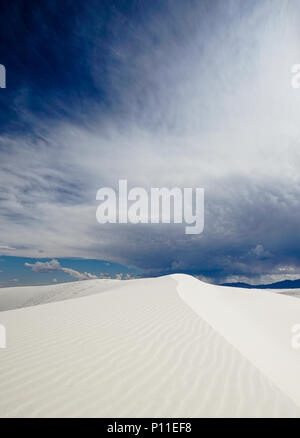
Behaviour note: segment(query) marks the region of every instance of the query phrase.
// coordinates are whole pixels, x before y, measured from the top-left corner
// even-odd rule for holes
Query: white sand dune
[[[284,295],[288,295],[296,298],[300,298],[300,290],[298,289],[291,289],[289,290],[276,290],[277,293]]]
[[[64,285],[64,301],[58,301],[58,286],[49,286],[44,293],[34,287],[15,292],[14,302],[0,296],[0,308],[40,303],[51,300],[52,290],[54,302],[0,312],[0,323],[5,325],[7,332],[7,349],[0,349],[0,417],[262,417],[300,417],[300,405],[297,391],[292,391],[289,385],[290,378],[279,377],[271,366],[266,353],[263,357],[268,366],[262,367],[254,354],[250,354],[254,344],[258,344],[257,357],[261,354],[260,338],[273,340],[268,354],[275,355],[277,347],[287,357],[281,374],[286,374],[290,366],[294,373],[300,354],[289,354],[289,339],[279,330],[292,322],[297,310],[289,317],[284,314],[292,308],[291,302],[300,304],[300,300],[263,291],[252,301],[241,296],[242,290],[207,285],[188,276],[177,275],[151,279],[132,280],[112,283],[108,282],[106,293],[103,281],[94,280]],[[277,321],[278,329],[273,336],[269,317],[265,326],[261,325],[261,313],[269,310]],[[246,332],[252,326],[252,335],[244,338],[245,346],[234,332]],[[240,312],[248,322],[240,327]],[[23,294],[22,300],[16,297]]]
[[[101,279],[97,280],[80,281],[69,283],[64,283],[53,285],[30,286],[1,288],[0,291],[0,311],[10,310],[20,308],[66,300],[86,296],[105,291],[122,287],[125,283],[124,281],[112,279]]]
[[[230,287],[224,288],[200,282],[191,277],[177,275],[179,294],[192,308],[216,330],[220,333],[247,358],[274,382],[300,406],[300,385],[299,381],[300,361],[300,350],[293,349],[291,343],[291,331],[293,326],[300,323],[300,301],[286,294],[278,294],[271,291],[250,289],[251,290]]]

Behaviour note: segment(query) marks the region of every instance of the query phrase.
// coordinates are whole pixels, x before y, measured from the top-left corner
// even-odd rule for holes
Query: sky
[[[260,283],[300,278],[300,182],[299,178],[300,106],[300,91],[291,87],[291,67],[300,62],[300,3],[296,0],[161,0],[88,1],[44,0],[37,2],[16,0],[0,4],[0,63],[6,67],[6,89],[0,89],[0,258],[6,261],[0,269],[0,285],[40,283],[81,279],[105,273],[105,263],[111,263],[111,275],[162,275],[175,272],[184,272],[214,283],[241,281]],[[96,220],[96,191],[102,187],[117,188],[119,179],[127,179],[129,187],[200,187],[205,189],[205,231],[198,235],[186,235],[179,224],[99,224]],[[69,268],[80,273],[71,275]]]
[[[40,258],[37,260],[33,258],[9,256],[0,256],[0,287],[15,287],[35,285],[44,285],[69,282],[98,279],[113,279],[126,280],[140,277],[141,273],[138,269],[128,268],[119,264],[99,260],[81,259],[62,259],[46,259]]]

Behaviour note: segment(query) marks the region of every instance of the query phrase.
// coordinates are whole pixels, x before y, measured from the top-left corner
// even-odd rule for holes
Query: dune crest
[[[263,373],[269,378],[300,407],[300,388],[299,381],[300,359],[300,351],[291,347],[291,331],[293,326],[300,321],[300,301],[290,296],[277,293],[273,291],[214,286],[200,281],[190,276],[177,274],[172,276],[177,282],[178,293],[181,297],[199,316],[205,320],[259,369]]]

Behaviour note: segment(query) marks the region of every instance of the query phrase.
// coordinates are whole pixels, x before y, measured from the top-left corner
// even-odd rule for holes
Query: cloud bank
[[[300,273],[300,239],[298,230],[300,217],[299,140],[300,93],[291,87],[291,66],[299,61],[299,29],[300,7],[296,1],[208,1],[166,2],[160,7],[146,7],[143,1],[125,11],[119,6],[107,18],[107,26],[103,25],[105,13],[92,2],[84,7],[79,21],[76,11],[69,16],[66,26],[75,29],[65,47],[80,47],[82,71],[69,60],[69,76],[76,78],[63,89],[59,59],[64,55],[60,46],[53,55],[56,67],[54,91],[46,90],[47,106],[32,85],[20,87],[9,108],[19,113],[19,127],[30,124],[31,129],[11,130],[0,137],[1,171],[0,193],[1,199],[0,240],[3,244],[0,253],[7,254],[4,245],[16,249],[9,254],[36,257],[85,257],[103,259],[143,269],[149,275],[178,271],[198,274],[211,281],[225,281],[232,278],[259,281],[267,276],[279,279]],[[99,225],[95,219],[97,190],[105,185],[117,189],[118,180],[126,178],[130,187],[205,187],[205,229],[201,236],[186,236],[179,225]],[[43,29],[52,42],[54,37],[52,28],[45,20]],[[46,65],[46,57],[39,51],[41,66]],[[53,2],[53,13],[59,13],[59,3]]]

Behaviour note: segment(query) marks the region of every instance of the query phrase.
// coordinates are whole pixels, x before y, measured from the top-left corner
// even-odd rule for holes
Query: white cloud
[[[59,262],[56,260],[54,259],[48,262],[41,262],[37,261],[36,263],[32,264],[26,262],[26,263],[23,264],[27,267],[30,267],[33,272],[48,272],[60,270],[62,269]]]
[[[33,264],[27,263],[23,264],[27,267],[30,267],[33,272],[45,272],[58,271],[62,271],[79,280],[95,279],[99,278],[97,276],[87,272],[82,273],[73,269],[61,266],[59,262],[54,259],[48,262],[41,262],[37,261],[37,262]]]
[[[62,267],[61,270],[66,273],[73,277],[78,279],[79,280],[97,279],[98,278],[97,276],[87,272],[82,273],[73,269],[67,268]]]
[[[0,250],[8,250],[9,251],[17,249],[9,246],[1,245],[0,245]]]
[[[107,273],[99,273],[99,278],[102,279],[112,279],[113,277],[111,274]]]

